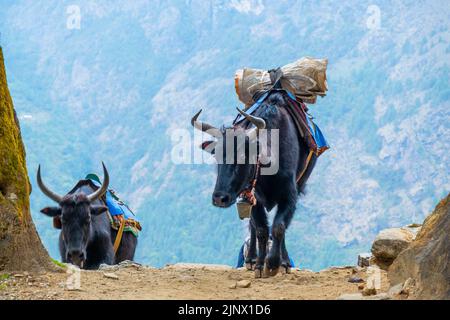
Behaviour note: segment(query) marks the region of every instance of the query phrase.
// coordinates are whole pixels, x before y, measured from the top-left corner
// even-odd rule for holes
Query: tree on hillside
[[[19,270],[41,271],[53,268],[48,255],[40,240],[31,217],[29,205],[29,196],[31,189],[27,173],[24,146],[22,141],[19,123],[13,105],[7,84],[5,68],[2,48],[0,46],[0,271]]]

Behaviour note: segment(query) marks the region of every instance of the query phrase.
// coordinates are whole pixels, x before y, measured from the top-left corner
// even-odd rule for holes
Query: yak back
[[[88,195],[96,191],[96,190],[100,188],[98,187],[89,179],[83,179],[85,180],[81,180],[67,193],[70,194],[83,193],[87,195]],[[105,205],[105,203],[101,198],[96,200],[91,204],[98,205]]]

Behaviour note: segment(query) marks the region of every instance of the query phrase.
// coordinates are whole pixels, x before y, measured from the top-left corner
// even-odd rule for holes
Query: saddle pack
[[[129,207],[126,203],[121,200],[113,189],[108,189],[104,196],[101,199],[105,204],[108,208],[108,213],[110,220],[112,229],[116,230],[119,232],[130,232],[136,237],[138,237],[139,233],[142,229],[138,219],[134,213]],[[91,183],[97,188],[101,186],[99,177],[95,174],[92,173],[87,175],[85,179]]]
[[[325,138],[320,129],[314,121],[312,116],[308,113],[308,109],[303,101],[288,90],[282,87],[282,82],[283,74],[282,70],[279,68],[268,71],[271,80],[272,86],[269,90],[256,92],[252,100],[257,101],[252,105],[245,109],[248,114],[252,114],[260,107],[270,94],[276,91],[281,92],[288,98],[286,100],[288,105],[286,109],[292,118],[296,125],[296,128],[301,138],[304,139],[310,150],[313,153],[317,156],[319,156],[325,151],[330,148]],[[234,125],[244,120],[244,117],[239,113],[232,125]]]
[[[251,100],[256,102],[252,105],[247,105],[246,113],[253,114],[273,92],[277,91],[285,95],[286,106],[284,107],[294,122],[300,139],[304,140],[309,150],[305,163],[301,167],[304,169],[297,173],[296,181],[298,186],[302,185],[302,179],[310,164],[313,154],[317,157],[330,148],[319,127],[314,123],[313,118],[308,112],[308,109],[301,98],[282,86],[283,70],[280,68],[267,71],[270,78],[271,87],[266,90],[259,90],[254,93]],[[249,218],[251,214],[251,208],[256,205],[255,188],[259,172],[260,165],[258,160],[255,176],[247,189],[240,194],[236,202],[238,212],[240,219]],[[233,126],[239,123],[245,119],[240,113],[233,122]]]

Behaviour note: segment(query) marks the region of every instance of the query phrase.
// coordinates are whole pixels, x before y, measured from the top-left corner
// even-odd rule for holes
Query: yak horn
[[[195,127],[195,128],[204,132],[206,132],[210,130],[214,130],[218,131],[219,130],[215,127],[207,123],[202,122],[197,120],[199,116],[202,111],[202,109],[199,109],[201,110],[197,112],[191,120],[191,125]],[[212,131],[208,132],[211,133],[211,132]]]
[[[245,112],[238,108],[236,108],[239,113],[243,116],[250,122],[256,126],[259,130],[264,129],[266,128],[266,124],[265,120],[259,117],[253,116]]]
[[[89,202],[92,202],[104,195],[108,188],[109,184],[109,175],[107,170],[103,162],[102,162],[104,177],[102,185],[99,189],[92,193],[87,196]]]
[[[59,204],[60,203],[62,202],[63,197],[55,193],[48,188],[43,182],[41,176],[40,165],[38,166],[37,177],[37,182],[39,187],[44,194],[51,199]]]

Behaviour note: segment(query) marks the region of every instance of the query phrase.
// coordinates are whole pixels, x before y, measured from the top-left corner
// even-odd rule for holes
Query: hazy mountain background
[[[57,247],[57,231],[52,228],[51,220],[39,213],[39,209],[52,203],[36,188],[34,175],[40,162],[46,182],[60,193],[67,191],[88,172],[101,170],[101,159],[108,165],[112,185],[140,216],[143,227],[136,258],[140,262],[158,266],[179,261],[234,264],[246,230],[234,209],[216,209],[209,202],[216,176],[212,165],[175,165],[171,160],[171,132],[177,128],[190,129],[189,119],[200,107],[204,108],[203,118],[216,124],[229,123],[235,115],[234,107],[239,103],[235,94],[233,77],[236,69],[247,66],[267,69],[287,64],[303,56],[325,57],[329,59],[329,94],[310,108],[332,147],[321,157],[310,181],[307,195],[300,201],[295,219],[288,231],[287,246],[296,263],[315,270],[332,265],[354,264],[357,253],[369,250],[372,239],[380,229],[421,221],[450,189],[450,158],[448,150],[450,138],[450,32],[450,7],[448,1],[351,1],[345,2],[240,0],[224,1],[187,0],[179,1],[0,1],[0,29],[11,93],[20,118],[33,190],[31,197],[33,217],[45,245],[53,257],[59,258]],[[79,8],[81,18],[79,30],[72,19]]]

